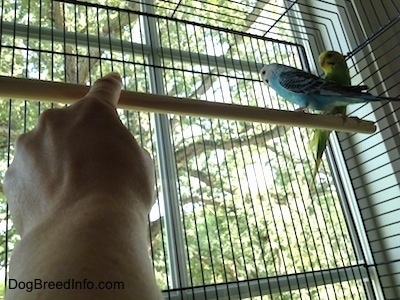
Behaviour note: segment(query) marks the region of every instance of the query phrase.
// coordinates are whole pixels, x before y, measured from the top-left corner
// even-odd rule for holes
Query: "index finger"
[[[95,81],[89,91],[84,98],[95,98],[111,104],[115,109],[119,100],[122,87],[122,80],[120,74],[115,72],[111,72],[105,76]]]

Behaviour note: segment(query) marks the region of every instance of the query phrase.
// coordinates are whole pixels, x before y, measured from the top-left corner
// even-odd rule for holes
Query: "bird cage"
[[[315,154],[311,147],[313,127],[272,122],[255,122],[251,119],[213,115],[213,110],[189,114],[173,109],[122,107],[118,112],[122,121],[141,145],[152,154],[156,167],[156,200],[149,217],[149,252],[157,281],[166,299],[400,299],[400,175],[399,103],[391,101],[348,105],[348,116],[375,123],[376,131],[368,133],[338,129],[331,134],[321,167],[314,178]],[[322,76],[317,57],[323,50],[336,50],[345,56],[353,85],[367,85],[373,95],[396,97],[400,95],[400,3],[395,0],[274,0],[128,1],[104,0],[98,1],[2,0],[0,8],[0,80],[14,82],[15,97],[5,93],[5,85],[0,89],[1,113],[1,173],[2,177],[13,157],[16,136],[34,129],[38,117],[44,110],[67,105],[56,89],[40,89],[40,96],[30,94],[23,86],[45,84],[83,91],[97,79],[111,71],[120,72],[125,90],[156,99],[165,97],[186,103],[193,101],[242,106],[244,113],[249,106],[280,111],[294,111],[297,107],[282,99],[260,79],[259,72],[265,64],[280,63]],[[3,292],[7,286],[10,255],[19,238],[15,232],[4,196],[1,192],[1,265]],[[295,121],[305,112],[293,112],[289,117]],[[322,127],[326,116],[318,116]]]

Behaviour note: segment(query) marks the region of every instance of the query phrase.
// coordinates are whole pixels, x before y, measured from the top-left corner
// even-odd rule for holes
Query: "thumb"
[[[116,107],[119,100],[120,95],[122,87],[122,82],[121,77],[118,73],[112,72],[97,80],[95,82],[90,89],[88,93],[85,97],[95,98],[108,103],[115,107]]]

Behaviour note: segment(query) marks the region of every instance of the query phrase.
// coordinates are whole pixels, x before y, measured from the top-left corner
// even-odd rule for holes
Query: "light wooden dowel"
[[[124,90],[121,94],[119,105],[120,108],[149,112],[163,113],[225,119],[275,124],[289,126],[326,129],[347,132],[371,133],[375,132],[376,128],[373,122],[361,120],[357,118],[346,118],[339,116],[335,116],[312,114],[299,112],[287,111],[240,105],[219,103],[192,99],[133,92]],[[0,76],[0,97],[30,100],[48,101],[69,104],[82,97],[88,92],[89,87],[81,85],[28,79]]]

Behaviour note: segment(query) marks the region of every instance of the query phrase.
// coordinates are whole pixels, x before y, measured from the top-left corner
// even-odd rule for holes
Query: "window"
[[[313,178],[314,158],[311,148],[313,130],[231,120],[160,114],[119,110],[121,119],[139,142],[155,159],[157,174],[157,199],[149,218],[149,237],[150,251],[157,280],[168,299],[367,299],[382,294],[369,244],[374,241],[365,233],[365,216],[359,207],[355,174],[359,169],[350,165],[356,137],[340,134],[332,138],[332,147],[317,176]],[[308,5],[308,1],[188,1],[178,2],[158,1],[142,3],[131,1],[57,1],[5,1],[1,8],[1,22],[0,75],[84,84],[89,84],[102,75],[112,70],[121,73],[127,90],[220,102],[290,110],[294,108],[261,82],[258,73],[264,64],[277,62],[317,73],[316,56],[323,49],[322,42],[333,41],[329,46],[354,49],[359,34],[348,30],[354,20],[360,21],[357,30],[362,28],[362,18],[355,15],[361,9],[343,1],[319,1],[320,7]],[[2,99],[2,175],[12,157],[13,140],[20,134],[33,128],[41,111],[61,104]],[[5,199],[2,193],[2,262],[5,275],[11,251],[17,239],[7,212]],[[358,51],[348,63],[356,84],[362,83],[364,70],[358,68],[364,62]],[[332,166],[340,171],[331,171]]]

